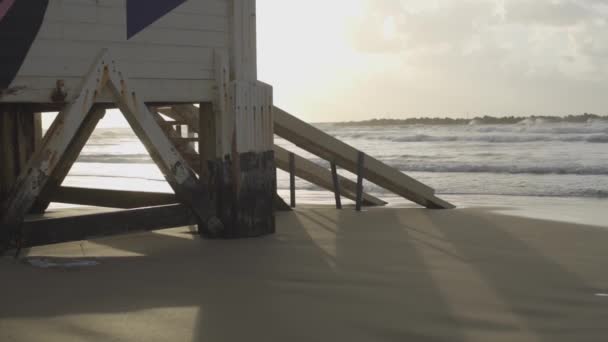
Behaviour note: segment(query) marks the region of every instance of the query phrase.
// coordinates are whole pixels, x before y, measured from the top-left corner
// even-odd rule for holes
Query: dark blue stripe
[[[127,39],[129,39],[177,7],[188,0],[127,0]]]

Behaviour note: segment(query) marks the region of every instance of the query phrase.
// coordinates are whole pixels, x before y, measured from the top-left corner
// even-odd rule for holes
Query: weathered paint
[[[13,242],[20,245],[20,226],[24,218],[57,170],[60,163],[69,147],[82,133],[80,127],[93,106],[96,97],[102,90],[109,88],[117,105],[123,113],[133,129],[165,176],[181,203],[188,205],[201,221],[217,232],[222,229],[222,225],[213,214],[213,207],[206,188],[200,185],[194,172],[173,145],[162,129],[122,72],[117,62],[106,50],[97,59],[84,81],[79,95],[59,114],[48,132],[42,147],[34,154],[26,170],[19,178],[10,193],[3,209],[0,230],[0,242]]]
[[[180,204],[162,206],[100,213],[70,217],[44,219],[25,222],[22,228],[22,247],[28,247],[88,239],[88,238],[157,230],[182,226],[195,225],[198,218],[188,206]]]
[[[222,238],[227,239],[256,237],[275,233],[275,221],[274,212],[276,189],[275,179],[276,175],[273,151],[260,153],[250,152],[238,155],[238,163],[234,163],[230,156],[225,159],[208,162],[209,167],[211,194],[216,205],[217,215],[224,224],[224,230],[219,234],[211,233],[204,225],[199,227],[202,235],[211,238]]]
[[[4,200],[19,175],[25,168],[29,159],[33,154],[40,141],[38,136],[40,123],[37,119],[37,114],[30,111],[25,105],[13,104],[0,105],[0,203]]]

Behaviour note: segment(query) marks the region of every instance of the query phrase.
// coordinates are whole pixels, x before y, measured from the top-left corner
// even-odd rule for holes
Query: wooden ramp
[[[299,156],[295,155],[295,175],[300,178],[329,191],[335,191],[332,173],[327,169]],[[199,109],[192,105],[178,105],[170,108],[159,108],[158,111],[179,123],[186,125],[195,132],[199,134]],[[338,179],[339,183],[340,195],[351,200],[356,201],[356,183],[344,177],[339,176]],[[277,145],[274,145],[276,167],[290,173],[289,156],[291,152]],[[366,206],[383,206],[388,203],[380,199],[367,193],[362,192],[362,204]],[[200,162],[196,159],[198,155],[192,152],[186,152],[182,151],[193,168]]]
[[[334,191],[334,185],[331,172],[323,167],[300,156],[295,155],[295,175],[298,177],[325,189],[330,191]],[[274,148],[276,167],[286,172],[290,172],[289,159],[289,151],[275,144]],[[343,197],[356,201],[356,183],[344,177],[339,176],[340,188],[340,192]],[[363,193],[363,205],[370,206],[382,206],[388,203],[367,193]]]
[[[274,107],[274,133],[301,148],[358,175],[358,160],[361,152],[353,147],[296,118],[278,107]],[[432,209],[452,209],[453,205],[435,196],[435,190],[370,156],[365,155],[362,176],[370,182],[423,206]],[[334,185],[331,172],[326,169],[299,156],[295,156],[295,172],[296,176],[330,191],[334,191]],[[178,105],[171,108],[160,108],[159,112],[189,126],[197,133],[199,126],[199,109],[191,105]],[[277,168],[290,172],[289,157],[290,152],[276,145],[274,147]],[[356,201],[357,184],[340,176],[340,195]],[[362,204],[380,206],[388,203],[367,193],[362,193]]]
[[[274,106],[274,133],[301,148],[324,159],[335,162],[339,166],[358,175],[359,160],[361,152],[353,147],[337,139],[310,125],[281,109]],[[362,171],[362,177],[379,186],[425,207],[433,209],[452,209],[453,205],[435,196],[435,190],[370,156],[366,155],[364,161]]]

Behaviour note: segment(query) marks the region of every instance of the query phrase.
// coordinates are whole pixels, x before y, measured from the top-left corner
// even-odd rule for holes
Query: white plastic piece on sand
[[[92,260],[73,260],[61,262],[54,260],[42,258],[31,258],[26,261],[31,265],[35,267],[42,268],[68,268],[89,267],[96,266],[100,264],[99,262]]]

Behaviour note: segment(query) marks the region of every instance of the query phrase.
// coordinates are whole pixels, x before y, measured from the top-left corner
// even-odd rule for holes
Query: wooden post
[[[94,237],[107,236],[137,232],[151,231],[169,228],[192,225],[197,223],[198,218],[189,207],[182,204],[169,205],[99,213],[72,217],[41,219],[23,223],[22,247],[29,247],[48,244],[82,240]]]
[[[358,154],[357,171],[357,192],[356,207],[356,211],[361,211],[362,207],[363,188],[364,172],[365,155],[363,152],[359,152]]]
[[[289,155],[289,164],[290,186],[290,205],[292,208],[296,208],[296,190],[295,169],[295,156],[292,152]]]
[[[40,117],[23,105],[11,104],[4,104],[0,106],[0,203],[6,199],[11,187],[15,182],[20,173],[24,170],[29,159],[33,154],[39,144],[39,121],[35,118]]]
[[[334,187],[334,191],[336,206],[337,209],[342,209],[341,196],[340,183],[337,171],[337,167],[336,163],[332,161],[331,163],[331,167],[332,177]]]
[[[301,148],[326,160],[334,160],[338,166],[353,173],[357,173],[357,158],[358,150],[313,126],[308,124],[275,106],[274,111],[274,133]],[[445,209],[454,208],[453,205],[437,197],[434,190],[426,185],[408,176],[397,169],[389,166],[370,156],[366,156],[365,167],[365,176],[367,180],[423,206],[434,209]]]
[[[300,178],[327,190],[334,192],[334,186],[331,171],[301,156],[294,154],[296,162],[296,177]],[[356,183],[345,177],[338,175],[340,186],[341,196],[352,200],[356,202]],[[274,145],[275,159],[277,168],[289,173],[289,151],[277,145]],[[383,206],[388,203],[365,192],[363,194],[363,206]]]
[[[199,112],[199,120],[188,126],[191,128],[198,126],[199,156],[200,154],[200,170],[199,175],[201,182],[205,182],[206,184],[210,184],[210,166],[218,159],[217,142],[217,138],[216,119],[213,104],[209,102],[204,103],[200,103]]]
[[[225,230],[219,237],[229,239],[261,236],[275,233],[274,215],[276,188],[276,168],[274,156],[272,134],[272,88],[261,83],[253,82],[229,82],[227,78],[229,74],[225,60],[216,55],[216,71],[218,86],[217,100],[212,104],[202,104],[200,109],[190,105],[176,105],[170,111],[161,109],[162,113],[174,119],[187,121],[190,127],[198,128],[201,157],[201,162],[207,161],[209,187],[212,199],[215,204],[218,216],[224,224]]]

